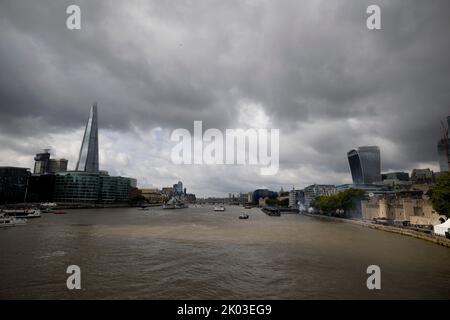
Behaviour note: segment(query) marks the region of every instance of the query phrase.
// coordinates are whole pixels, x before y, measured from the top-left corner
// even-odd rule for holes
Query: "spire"
[[[98,173],[99,171],[98,141],[98,134],[97,111],[97,104],[95,101],[91,108],[89,118],[87,122],[84,135],[82,144],[80,150],[79,157],[76,168],[76,171],[82,171],[94,173]]]

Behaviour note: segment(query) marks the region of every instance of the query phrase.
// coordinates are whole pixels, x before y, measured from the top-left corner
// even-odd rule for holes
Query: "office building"
[[[352,189],[362,190],[366,192],[366,194],[375,193],[375,194],[382,193],[382,194],[388,191],[389,187],[383,184],[356,184],[358,185],[352,184],[344,184],[340,185],[337,185],[336,188],[337,193],[339,193],[347,190]]]
[[[67,171],[68,164],[68,160],[64,159],[49,159],[47,173],[56,173],[63,172]]]
[[[161,191],[161,193],[167,197],[167,198],[171,198],[174,194],[174,188],[172,187],[163,187]]]
[[[409,174],[406,172],[387,172],[389,173],[384,173],[381,175],[382,179],[382,184],[389,187],[393,189],[400,189],[405,188],[413,183],[410,180]]]
[[[351,174],[352,174],[353,184],[372,184],[381,181],[381,166],[380,151],[379,147],[375,146],[364,146],[357,149],[352,150],[347,153]]]
[[[19,203],[24,202],[26,197],[28,177],[31,175],[29,168],[11,167],[0,167],[0,204]]]
[[[253,192],[253,204],[260,204],[260,199],[275,199],[278,197],[278,193],[267,189],[258,189]]]
[[[36,154],[35,159],[34,157],[35,162],[33,174],[44,174],[47,172],[48,164],[49,159],[50,161],[50,156],[49,149],[45,149],[44,152]]]
[[[411,180],[413,184],[432,184],[436,181],[435,180],[434,172],[428,168],[424,169],[413,169],[411,175]]]
[[[383,173],[382,176],[381,174],[383,182],[385,180],[393,180],[404,181],[408,181],[410,180],[409,175],[409,173],[405,172],[389,172],[387,173]]]
[[[69,202],[92,203],[98,202],[99,198],[99,174],[82,172],[68,172],[64,173],[56,174],[54,200],[57,202]]]
[[[132,187],[132,179],[126,177],[116,176],[110,176],[100,175],[100,189],[99,202],[104,203],[123,203],[127,202],[130,198],[130,190]]]
[[[103,175],[105,174],[83,172],[70,171],[68,172],[56,174],[55,184],[54,201],[59,202],[92,203],[126,203],[130,198],[130,191],[132,187],[132,179],[126,177]]]
[[[89,117],[86,126],[82,143],[80,150],[78,161],[76,167],[76,171],[80,171],[88,173],[99,173],[99,164],[98,131],[97,109],[97,105],[95,102],[91,108]]]
[[[183,189],[183,184],[180,180],[178,183],[173,185],[173,191],[175,195],[182,195],[184,190]]]
[[[450,140],[448,136],[448,132],[450,125],[450,116],[448,116],[447,119],[447,125],[446,127],[443,123],[442,126],[442,136],[437,145],[440,170],[441,172],[445,172],[450,170]]]
[[[28,184],[26,202],[54,202],[54,194],[56,174],[36,174],[30,176],[28,180]]]
[[[324,185],[314,184],[304,188],[304,199],[305,206],[306,208],[310,207],[312,201],[316,198],[320,196],[329,196],[333,195],[337,193],[336,187],[333,185]]]
[[[38,175],[40,174],[55,173],[67,171],[68,164],[68,160],[64,159],[51,159],[49,149],[44,149],[44,152],[36,154],[35,159],[34,157],[35,162],[34,169],[33,173]]]
[[[59,202],[100,203],[124,203],[128,201],[132,192],[132,188],[136,187],[137,183],[136,179],[118,176],[110,176],[107,171],[103,171],[99,170],[98,141],[97,104],[95,102],[90,111],[89,118],[87,122],[77,164],[75,171],[60,172],[56,174],[54,190],[54,201]],[[55,163],[54,168],[63,167],[67,164],[61,159],[59,164]]]
[[[293,188],[289,193],[289,207],[292,208],[299,208],[304,206],[305,200],[305,194],[304,190],[296,190]]]
[[[253,192],[248,192],[247,197],[247,203],[253,203]]]

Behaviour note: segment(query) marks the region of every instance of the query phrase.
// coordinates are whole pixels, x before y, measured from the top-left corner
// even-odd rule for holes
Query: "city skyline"
[[[331,4],[289,1],[278,4],[263,1],[257,4],[231,3],[200,4],[128,3],[125,11],[121,2],[80,1],[84,19],[82,30],[71,32],[64,28],[65,3],[56,4],[47,10],[41,1],[27,3],[29,10],[21,10],[21,1],[0,3],[1,30],[0,47],[2,58],[0,121],[0,164],[33,168],[33,155],[50,146],[54,157],[68,159],[69,170],[75,169],[85,127],[86,113],[93,100],[99,101],[101,123],[99,127],[99,167],[115,175],[136,177],[142,187],[165,187],[181,179],[199,196],[220,195],[265,187],[274,190],[295,186],[299,188],[315,183],[343,184],[352,182],[346,152],[359,146],[376,145],[381,148],[381,171],[410,171],[414,168],[428,168],[439,171],[436,143],[441,137],[440,123],[448,114],[449,67],[446,57],[450,44],[448,36],[447,2],[440,2],[441,6],[431,7],[418,1],[383,4],[383,29],[377,33],[366,30],[364,15],[368,2],[347,1]],[[206,128],[280,128],[280,172],[274,177],[260,177],[258,168],[249,166],[177,166],[170,162],[170,132],[177,128],[191,128],[194,120],[202,120]],[[102,26],[112,18],[107,30]]]

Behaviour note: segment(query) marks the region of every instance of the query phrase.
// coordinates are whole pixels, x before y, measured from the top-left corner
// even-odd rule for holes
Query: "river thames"
[[[67,215],[42,214],[42,218],[30,220],[26,226],[0,229],[0,299],[412,299],[450,299],[450,249],[426,241],[337,221],[331,221],[294,214],[284,214],[280,217],[269,217],[256,208],[246,210],[241,207],[227,207],[226,212],[214,212],[212,206],[175,210],[124,208],[87,210],[68,210]],[[68,290],[66,286],[66,267],[77,264],[81,269],[81,290]],[[366,286],[368,265],[378,265],[381,269],[381,290],[368,290]],[[251,216],[248,220],[239,220],[238,215],[245,212]]]

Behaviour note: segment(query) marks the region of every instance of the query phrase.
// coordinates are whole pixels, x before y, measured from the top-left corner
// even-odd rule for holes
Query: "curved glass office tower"
[[[364,146],[357,149],[352,150],[347,153],[348,159],[353,181],[354,184],[370,184],[381,181],[381,168],[380,151],[379,147],[375,146]]]
[[[86,126],[82,144],[80,149],[79,158],[76,167],[76,171],[82,171],[92,173],[98,173],[99,171],[98,139],[97,107],[97,105],[95,102],[90,111],[90,115]]]

